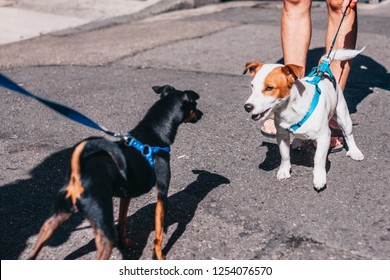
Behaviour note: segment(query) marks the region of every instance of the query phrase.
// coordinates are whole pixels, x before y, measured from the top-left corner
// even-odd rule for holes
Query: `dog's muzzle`
[[[254,106],[252,104],[248,103],[247,102],[244,106],[244,108],[246,111],[246,112],[250,113],[254,108]]]

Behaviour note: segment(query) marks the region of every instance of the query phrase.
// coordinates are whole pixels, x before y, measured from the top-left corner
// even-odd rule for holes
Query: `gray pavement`
[[[162,14],[120,19],[116,24],[97,24],[92,28],[64,31],[0,46],[0,70],[33,92],[77,109],[112,130],[124,131],[133,127],[157,97],[150,88],[155,85],[171,84],[180,89],[192,89],[200,94],[199,107],[205,115],[198,124],[183,125],[172,148],[172,179],[169,195],[170,207],[164,244],[168,259],[390,259],[389,115],[388,111],[390,83],[388,70],[390,66],[390,31],[387,27],[390,13],[389,1],[374,6],[359,5],[359,34],[357,47],[366,46],[366,51],[355,59],[345,94],[354,124],[355,139],[365,156],[364,162],[355,162],[345,157],[345,151],[328,156],[328,188],[319,193],[313,190],[312,182],[313,148],[292,152],[292,177],[285,181],[277,181],[276,172],[280,159],[276,143],[260,135],[258,126],[242,108],[250,92],[250,77],[241,75],[245,62],[255,59],[267,62],[276,62],[282,59],[279,30],[280,4],[273,2],[247,2],[239,1]],[[81,139],[98,133],[67,120],[36,102],[1,89],[0,132],[0,259],[25,259],[31,251],[41,224],[48,217],[54,195],[62,183],[67,169],[70,147]],[[150,259],[153,237],[153,218],[155,192],[132,200],[129,211],[127,233],[135,242],[129,250],[114,250],[112,259]],[[44,259],[93,259],[95,255],[93,236],[89,223],[76,216],[58,230],[40,256]],[[313,6],[313,36],[308,59],[309,67],[314,65],[323,52],[326,23],[326,11],[321,3]],[[118,202],[115,198],[115,215],[118,211]]]

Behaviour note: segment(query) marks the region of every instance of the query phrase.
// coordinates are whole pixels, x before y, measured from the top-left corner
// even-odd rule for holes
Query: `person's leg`
[[[354,49],[356,45],[357,35],[357,18],[356,7],[353,9],[348,9],[347,13],[341,26],[333,48],[333,50],[343,48]],[[342,14],[347,6],[349,1],[341,0],[327,0],[328,14],[328,22],[325,45],[326,47],[326,51],[328,52],[335,35],[338,27],[342,18]],[[351,65],[351,61],[341,62],[336,61],[331,63],[331,70],[333,74],[338,82],[342,90],[344,91],[350,70]]]
[[[357,11],[355,6],[354,10],[349,8],[342,24],[334,45],[333,49],[345,48],[354,49],[356,45],[358,25],[357,24]],[[345,9],[349,2],[345,0],[327,0],[328,16],[328,22],[325,46],[326,44],[326,52],[328,52],[335,35]],[[351,66],[351,61],[341,62],[336,61],[331,64],[331,70],[343,91],[344,91],[347,81]],[[342,145],[342,137],[332,137],[331,144],[332,147]],[[338,124],[334,121],[330,120],[330,127],[334,129],[339,129]]]
[[[285,64],[296,64],[305,67],[307,54],[310,43],[312,26],[311,28],[311,0],[284,0],[281,21],[281,38],[284,61]],[[263,134],[269,137],[276,134],[276,130],[273,117],[265,122],[261,129]]]
[[[281,23],[281,38],[284,60],[284,64],[295,64],[304,67],[306,66],[306,59],[310,43],[312,30],[311,21],[311,0],[284,0]]]

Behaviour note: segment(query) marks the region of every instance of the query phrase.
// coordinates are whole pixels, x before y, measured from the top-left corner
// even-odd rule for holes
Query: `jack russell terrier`
[[[348,147],[347,155],[358,162],[365,158],[356,145],[352,132],[352,122],[342,90],[336,82],[329,69],[329,64],[333,61],[345,61],[353,58],[365,49],[361,50],[352,50],[344,49],[334,50],[327,59],[323,56],[321,60],[327,60],[326,70],[312,77],[304,77],[304,68],[293,64],[284,65],[278,64],[265,64],[255,61],[247,63],[243,74],[249,71],[253,78],[251,83],[252,93],[244,106],[245,110],[252,115],[252,120],[263,122],[273,114],[277,131],[276,136],[281,156],[281,163],[277,175],[278,180],[290,178],[291,165],[290,160],[290,132],[295,138],[316,140],[317,144],[314,161],[313,180],[315,190],[320,191],[326,187],[326,159],[330,145],[331,133],[329,126],[330,119],[337,121],[344,136]]]

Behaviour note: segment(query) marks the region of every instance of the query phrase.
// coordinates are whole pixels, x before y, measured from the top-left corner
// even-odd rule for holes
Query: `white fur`
[[[330,80],[326,78],[319,83],[321,90],[320,99],[315,110],[308,120],[294,133],[294,137],[304,139],[309,139],[316,140],[317,146],[314,161],[313,179],[314,187],[318,190],[323,189],[326,185],[326,172],[325,165],[330,143],[331,133],[329,127],[329,120],[332,118],[336,120],[343,132],[348,148],[347,156],[355,160],[360,161],[364,159],[363,155],[356,145],[352,133],[352,123],[344,96],[342,91],[338,85],[335,90]],[[307,112],[312,100],[315,91],[315,87],[307,82],[308,76],[302,79],[296,80],[292,87],[291,92],[289,96],[281,99],[275,98],[262,94],[262,90],[264,86],[264,81],[268,74],[276,67],[281,66],[280,64],[264,64],[256,74],[252,82],[252,93],[246,103],[253,105],[252,115],[256,115],[260,114],[269,108],[272,108],[259,120],[263,122],[273,113],[275,117],[275,124],[277,131],[277,141],[281,155],[281,164],[277,173],[277,178],[280,180],[289,178],[291,166],[290,159],[290,135],[286,129],[292,125],[300,121]],[[364,47],[362,50],[349,50],[345,49],[335,50],[330,54],[331,61],[336,60],[342,61],[351,59],[363,51]]]

